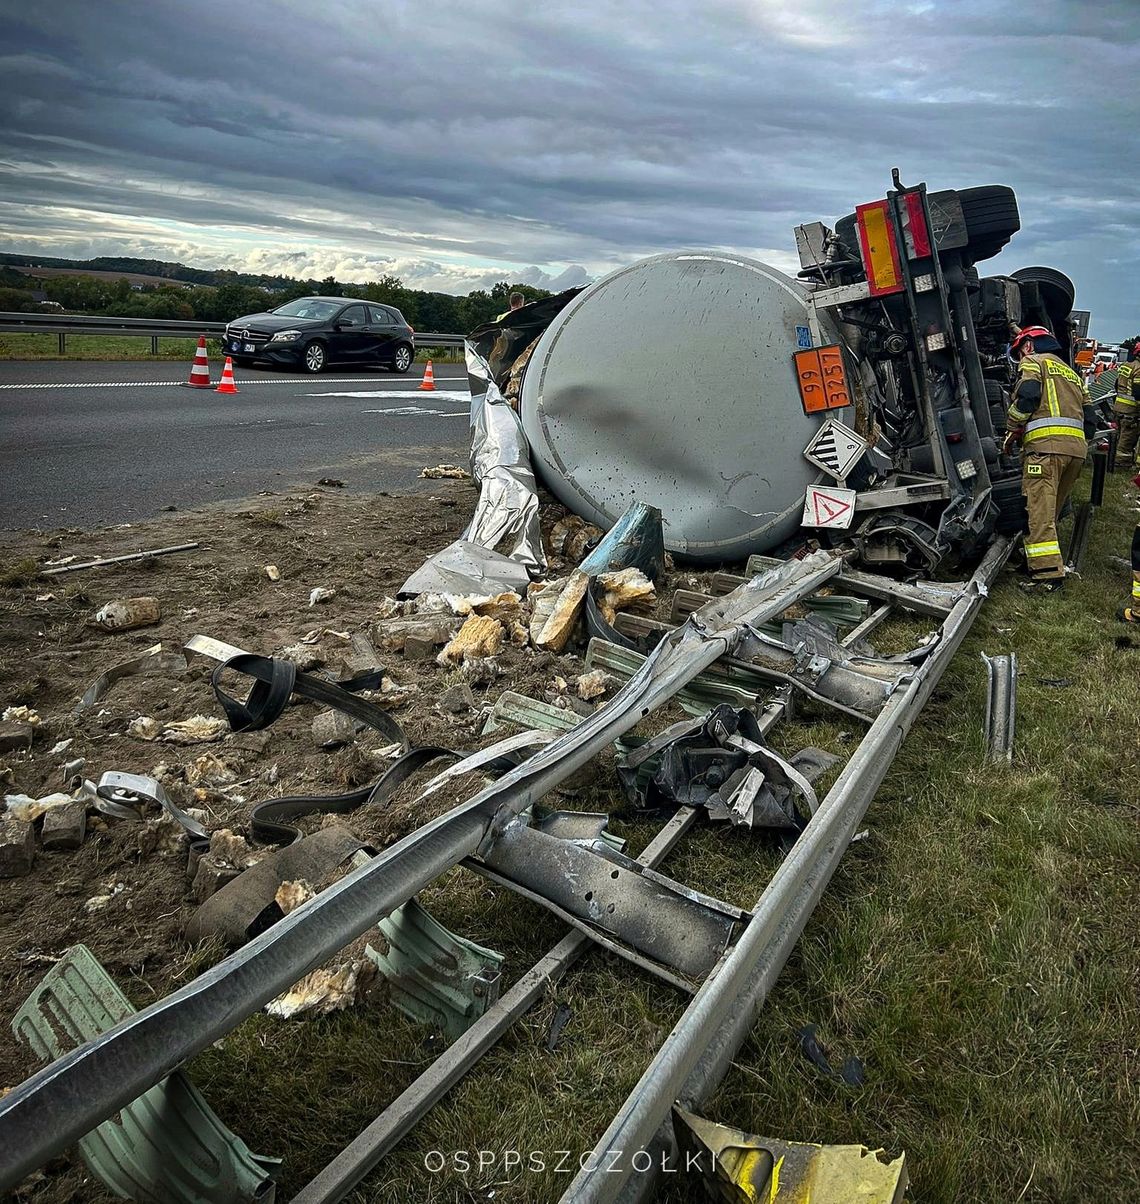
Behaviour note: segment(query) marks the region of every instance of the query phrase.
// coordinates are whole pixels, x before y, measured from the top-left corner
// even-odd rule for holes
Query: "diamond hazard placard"
[[[835,418],[825,421],[803,452],[806,459],[839,480],[845,479],[854,465],[867,449],[868,443],[853,430]]]
[[[855,513],[856,491],[832,487],[808,486],[806,493],[802,521],[802,525],[819,528],[846,529],[850,527]]]

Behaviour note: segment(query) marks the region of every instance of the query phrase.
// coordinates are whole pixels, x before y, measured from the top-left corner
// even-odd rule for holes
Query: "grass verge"
[[[197,345],[196,338],[159,338],[157,356],[151,353],[149,336],[66,335],[64,354],[60,354],[57,335],[45,333],[0,334],[0,360],[154,361],[165,360],[193,361]],[[424,363],[430,358],[435,363],[463,363],[463,348],[420,347],[416,350],[415,362]],[[208,353],[213,362],[224,358],[219,339],[207,339]]]

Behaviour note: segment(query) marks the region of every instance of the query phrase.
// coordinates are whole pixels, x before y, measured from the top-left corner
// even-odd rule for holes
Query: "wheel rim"
[[[396,360],[396,365],[398,369],[402,371],[407,369],[410,365],[411,359],[411,355],[409,351],[406,347],[402,347],[397,351]]]
[[[312,371],[317,371],[323,366],[324,358],[323,349],[318,345],[313,345],[306,349],[305,357],[306,359],[306,366]]]

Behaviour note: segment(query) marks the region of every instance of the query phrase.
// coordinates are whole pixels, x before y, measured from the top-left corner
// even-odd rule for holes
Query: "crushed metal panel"
[[[118,1118],[105,1121],[79,1141],[80,1152],[91,1171],[110,1191],[143,1204],[183,1204],[188,1200],[209,1204],[272,1203],[276,1190],[270,1175],[280,1160],[257,1157],[222,1123],[187,1077],[178,1070],[118,1111]],[[65,1048],[61,1035],[74,1045],[92,1039],[135,1011],[129,1001],[84,944],[72,946],[47,974],[12,1018],[12,1029],[17,1039],[45,1061],[59,1057]]]
[[[872,1151],[861,1145],[829,1145],[795,1142],[750,1135],[738,1129],[712,1122],[675,1105],[673,1110],[674,1128],[685,1159],[686,1175],[697,1175],[718,1200],[733,1204],[901,1204],[908,1184],[904,1153],[889,1161],[882,1150]]]
[[[386,948],[378,950],[369,945],[365,951],[387,982],[391,1002],[411,1018],[441,1029],[449,1040],[455,1040],[498,999],[503,955],[450,932],[413,898],[378,923]]]

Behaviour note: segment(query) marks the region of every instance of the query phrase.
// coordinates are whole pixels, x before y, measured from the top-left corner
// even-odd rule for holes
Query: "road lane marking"
[[[314,397],[379,398],[412,398],[426,403],[438,401],[451,401],[469,405],[470,401],[470,394],[444,391],[427,391],[431,394],[425,397],[425,391],[417,390],[375,390],[310,393],[304,395]]]
[[[457,417],[464,418],[469,417],[465,411],[443,411],[412,406],[378,409],[365,409],[360,412],[364,414],[380,414],[401,416],[406,415],[419,415]]]
[[[182,380],[172,381],[119,381],[36,383],[0,383],[0,390],[29,389],[51,389],[164,387],[181,386],[187,383]],[[388,378],[329,378],[325,381],[317,381],[312,377],[300,378],[239,378],[237,382],[239,388],[256,385],[295,384],[311,385],[322,383],[379,383]],[[309,396],[332,395],[352,396],[352,394],[318,393]],[[395,395],[381,389],[377,395]]]

